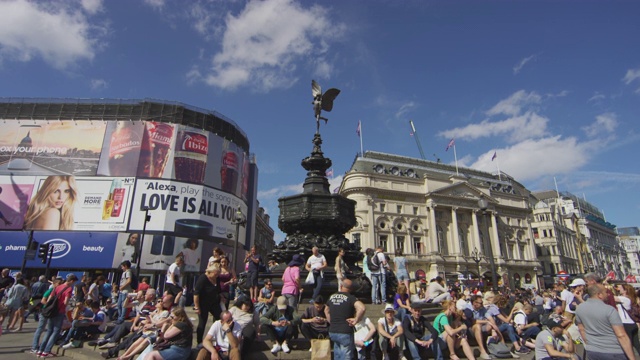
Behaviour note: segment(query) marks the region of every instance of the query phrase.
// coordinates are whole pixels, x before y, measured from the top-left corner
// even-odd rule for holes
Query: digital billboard
[[[134,178],[110,177],[79,177],[63,175],[54,175],[45,177],[36,177],[32,197],[25,215],[24,228],[30,230],[70,230],[93,231],[122,231],[126,230],[134,183]]]
[[[146,231],[164,232],[178,236],[204,238],[218,237],[227,238],[227,234],[235,234],[235,226],[232,221],[238,208],[246,215],[247,207],[245,203],[235,196],[219,190],[205,186],[167,180],[143,179],[137,179],[135,192],[129,225],[129,231],[141,231],[144,225],[146,207],[151,218],[146,225]],[[241,227],[240,239],[245,239],[245,230]]]
[[[0,176],[0,230],[20,230],[23,228],[24,218],[33,190],[33,186],[35,177],[31,176]]]
[[[34,232],[34,240],[41,244],[49,244],[54,247],[51,263],[52,268],[89,269],[104,269],[111,268],[116,247],[117,233],[63,232]],[[0,233],[0,267],[21,268],[23,259],[28,242],[29,232],[6,231]],[[42,264],[41,259],[27,260],[26,267],[31,268],[44,268],[47,264]]]
[[[207,264],[202,264],[202,256],[203,240],[196,238],[178,237],[171,235],[145,235],[144,242],[142,242],[142,252],[140,252],[140,232],[133,232],[119,234],[114,257],[112,267],[117,268],[121,262],[127,260],[131,262],[134,267],[137,265],[138,257],[142,254],[140,261],[141,269],[146,270],[166,270],[174,262],[177,255],[183,255],[185,262],[183,271],[192,272],[199,272],[205,268]]]
[[[106,124],[102,122],[78,121],[37,120],[27,121],[4,122],[0,134],[0,175],[42,175],[65,174],[81,176],[96,175]]]

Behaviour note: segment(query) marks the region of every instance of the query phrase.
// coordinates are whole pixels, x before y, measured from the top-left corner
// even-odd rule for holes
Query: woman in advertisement
[[[120,261],[129,260],[133,264],[137,264],[137,260],[139,253],[139,233],[130,233],[125,245],[123,246],[122,251],[122,260]]]
[[[47,177],[37,193],[32,199],[25,216],[25,229],[38,230],[72,230],[74,225],[74,206],[78,196],[78,192],[76,182],[74,176],[67,176],[58,175]]]
[[[189,272],[196,272],[200,270],[200,264],[201,258],[200,251],[197,250],[199,245],[199,240],[194,238],[188,238],[184,244],[183,249],[179,255],[183,256],[185,264],[185,267],[184,271]]]

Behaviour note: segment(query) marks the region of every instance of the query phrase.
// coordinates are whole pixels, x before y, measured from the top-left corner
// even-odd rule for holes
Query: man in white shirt
[[[441,276],[437,276],[434,281],[430,282],[427,288],[427,301],[433,303],[440,303],[445,300],[450,300],[451,296],[450,294],[444,285],[444,280]]]
[[[175,304],[179,304],[180,299],[183,291],[179,284],[181,274],[180,270],[184,263],[184,259],[182,255],[178,255],[174,263],[170,265],[167,271],[166,276],[165,291],[164,295],[170,295],[174,296],[175,300]]]
[[[197,360],[216,360],[220,359],[239,360],[240,356],[239,344],[240,344],[242,330],[240,325],[234,321],[230,311],[225,311],[221,313],[221,319],[214,322],[202,343],[203,347],[198,354]]]
[[[313,273],[315,284],[315,288],[311,299],[309,304],[313,304],[313,299],[317,298],[320,293],[323,283],[323,269],[327,267],[327,263],[326,259],[323,255],[319,253],[319,250],[315,245],[312,249],[312,254],[307,261],[305,266],[306,270],[314,272]]]
[[[368,264],[371,271],[372,285],[372,302],[375,304],[380,304],[386,301],[386,270],[387,262],[382,247],[377,247],[375,253],[372,257],[370,265]],[[378,269],[374,269],[377,265]]]

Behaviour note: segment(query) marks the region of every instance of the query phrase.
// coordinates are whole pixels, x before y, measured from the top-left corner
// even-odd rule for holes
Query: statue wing
[[[332,110],[333,104],[334,99],[339,95],[340,91],[340,90],[333,88],[329,88],[322,97],[322,110],[326,111],[328,112]]]
[[[314,80],[312,80],[312,94],[314,98],[314,99],[320,96],[321,96],[322,92],[320,85]]]

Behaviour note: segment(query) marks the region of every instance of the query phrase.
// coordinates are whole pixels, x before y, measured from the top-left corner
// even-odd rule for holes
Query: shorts
[[[182,347],[174,345],[171,345],[169,348],[158,351],[164,360],[179,360],[188,359],[191,354],[191,347]]]
[[[247,282],[249,287],[257,287],[258,285],[258,272],[256,271],[249,271],[248,273]]]
[[[169,294],[175,297],[176,296],[181,292],[184,290],[180,287],[174,284],[166,283],[165,286],[165,291]]]
[[[407,271],[405,270],[400,270],[395,274],[398,281],[400,281],[409,280],[409,276]]]

